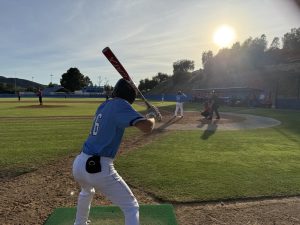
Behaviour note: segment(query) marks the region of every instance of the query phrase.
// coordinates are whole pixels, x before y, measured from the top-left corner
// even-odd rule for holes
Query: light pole
[[[98,76],[98,85],[100,88],[102,80],[101,76]]]
[[[15,80],[15,92],[16,94],[17,85],[16,76],[14,80]]]
[[[52,83],[52,79],[53,75],[51,73],[50,77],[51,75],[51,85]]]
[[[32,75],[32,83],[34,78]]]
[[[297,93],[298,91],[297,95],[298,101],[300,98],[300,74],[298,77],[298,83],[297,81],[298,85],[298,88]]]

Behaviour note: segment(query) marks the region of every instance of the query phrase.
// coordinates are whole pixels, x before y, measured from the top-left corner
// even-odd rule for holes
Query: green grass
[[[11,102],[13,99],[0,99],[0,106],[0,177],[12,176],[32,171],[40,166],[58,158],[73,153],[79,152],[83,143],[89,132],[93,116],[100,102],[99,99],[67,99],[66,103],[64,99],[45,99],[43,108],[31,108],[39,103],[34,103],[32,98],[26,98],[19,102]],[[137,131],[130,128],[124,137],[126,137]],[[138,109],[144,109],[140,106],[134,106]],[[55,106],[50,108],[47,106]],[[70,118],[76,116],[76,118]]]
[[[254,114],[273,117],[282,121],[282,125],[273,128],[244,131],[236,131],[216,132],[207,139],[202,139],[203,131],[178,131],[165,136],[153,143],[147,145],[136,151],[123,155],[118,161],[117,167],[121,171],[126,171],[123,175],[132,185],[140,187],[166,201],[201,201],[265,196],[279,196],[296,195],[300,193],[300,111],[295,111],[256,109],[249,110],[240,108],[236,110]]]
[[[34,98],[23,98],[21,102],[9,98],[7,99],[0,99],[0,117],[32,117],[55,116],[93,116],[96,110],[100,103],[105,100],[102,98],[66,98],[68,99],[60,98],[44,98],[43,101],[44,106],[40,107],[38,101]],[[138,110],[143,110],[146,109],[142,106],[134,104],[134,107]]]
[[[271,117],[280,120],[282,124],[273,128],[241,131],[217,131],[213,133],[206,139],[202,138],[205,131],[185,131],[169,132],[153,142],[120,156],[116,162],[116,166],[119,172],[131,185],[139,187],[166,201],[177,201],[188,202],[266,196],[276,196],[299,195],[300,191],[300,112],[288,110],[235,108],[220,107],[221,111],[252,114]],[[94,113],[102,99],[44,99],[45,108],[31,107],[37,103],[36,99],[27,98],[19,102],[7,99],[0,100],[0,176],[7,176],[8,172],[14,175],[30,171],[46,164],[52,160],[78,152],[89,131]],[[171,111],[175,109],[174,102],[153,102],[158,106]],[[197,104],[188,103],[183,107],[187,110],[200,110],[202,106]],[[125,134],[125,139],[138,133],[137,129],[128,129]],[[135,105],[136,110],[145,110],[143,106]]]
[[[162,205],[140,205],[140,223],[144,225],[177,225],[173,208],[171,205],[164,204]],[[104,206],[100,207],[91,207],[90,217],[89,217],[94,225],[117,225],[124,224],[124,217],[122,212],[119,207],[113,206]],[[74,218],[76,214],[76,208],[57,208],[50,216],[44,225],[68,225],[74,223]]]

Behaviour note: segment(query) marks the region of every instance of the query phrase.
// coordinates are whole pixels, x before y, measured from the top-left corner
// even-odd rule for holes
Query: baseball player
[[[211,100],[210,98],[211,104],[211,109],[209,117],[206,119],[211,120],[212,120],[214,111],[216,115],[216,119],[220,119],[219,110],[218,112],[219,104],[219,99],[215,91],[213,90],[211,94]]]
[[[42,96],[42,90],[39,88],[37,92],[37,97],[38,95],[40,105],[43,105]]]
[[[202,116],[206,119],[210,116],[211,112],[212,108],[211,110],[211,105],[210,101],[206,101],[204,104],[204,108],[202,112],[201,113]]]
[[[100,105],[96,111],[93,124],[89,135],[83,145],[81,153],[75,158],[73,165],[73,175],[75,179],[81,186],[81,191],[78,198],[76,217],[74,225],[88,225],[88,220],[90,207],[94,193],[98,191],[102,193],[114,204],[119,206],[123,212],[125,217],[125,225],[139,225],[139,205],[137,200],[128,186],[122,178],[117,172],[114,167],[114,159],[118,151],[125,128],[133,126],[146,133],[151,132],[155,124],[156,112],[150,111],[145,117],[133,109],[131,105],[135,100],[136,96],[136,90],[124,79],[120,79],[115,86],[112,94],[112,98],[107,100]]]
[[[179,90],[176,96],[176,107],[174,115],[174,117],[177,117],[178,111],[179,110],[180,110],[180,114],[182,118],[183,116],[183,106],[184,98],[188,97],[183,93],[180,91]]]

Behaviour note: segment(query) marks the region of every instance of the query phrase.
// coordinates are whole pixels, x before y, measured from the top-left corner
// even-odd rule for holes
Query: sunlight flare
[[[222,48],[229,47],[232,45],[236,38],[236,34],[234,28],[228,25],[223,25],[219,27],[218,27],[215,31],[213,35],[213,40],[215,44]]]

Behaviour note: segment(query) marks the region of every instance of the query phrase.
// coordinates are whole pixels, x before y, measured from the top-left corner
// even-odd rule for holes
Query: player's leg
[[[181,117],[183,117],[183,103],[180,103],[180,111],[181,115],[180,113]]]
[[[115,204],[119,206],[123,212],[125,217],[125,225],[139,225],[139,205],[135,197],[130,189],[123,179],[116,173],[111,176],[113,178],[111,187],[110,189],[106,191],[105,195]]]
[[[103,177],[95,186],[96,190],[101,192],[114,204],[119,206],[123,212],[125,217],[125,225],[139,225],[139,206],[137,200],[128,186],[122,178],[117,172],[114,168],[112,161],[113,160],[103,157],[101,159],[101,165],[103,169],[102,173]],[[106,168],[110,168],[107,170]]]
[[[81,186],[81,191],[78,197],[76,216],[76,217],[74,225],[86,225],[88,224],[88,220],[90,209],[91,204],[95,191],[93,187],[89,186],[83,186],[82,188]]]
[[[209,115],[209,111],[206,110],[206,111],[201,112],[201,115],[205,118],[207,118]]]
[[[88,218],[90,210],[90,207],[95,191],[91,184],[90,186],[88,179],[87,181],[87,176],[90,176],[89,175],[86,171],[85,166],[88,156],[82,153],[81,154],[77,156],[73,164],[73,175],[76,181],[80,184],[81,188],[81,191],[78,197],[77,209],[76,213],[76,217],[74,225],[87,225],[88,223]]]
[[[216,119],[220,119],[219,110],[218,112],[218,107],[215,108]]]
[[[209,114],[207,118],[208,120],[212,120],[214,108],[212,106],[210,110],[209,109]]]
[[[176,102],[176,107],[175,111],[174,116],[177,116],[179,108],[179,103]]]

